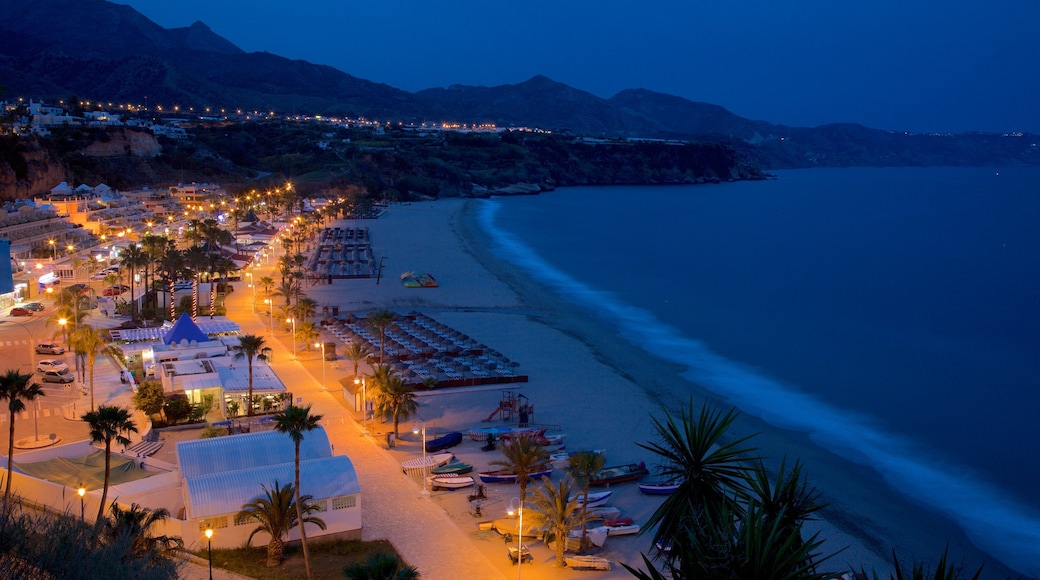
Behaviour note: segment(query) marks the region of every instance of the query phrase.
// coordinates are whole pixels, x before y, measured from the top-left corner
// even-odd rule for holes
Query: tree
[[[418,403],[415,396],[414,389],[399,376],[392,372],[388,367],[382,366],[378,368],[388,370],[386,378],[376,379],[377,387],[374,399],[375,412],[384,416],[388,415],[392,417],[395,437],[399,435],[399,423],[401,419],[407,420],[418,408]],[[378,370],[374,377],[378,375]]]
[[[94,409],[94,368],[97,356],[104,351],[105,345],[104,339],[98,331],[88,325],[84,324],[79,326],[70,337],[73,350],[84,355],[86,359],[89,375],[89,386],[91,409]]]
[[[261,288],[262,291],[265,296],[269,296],[275,284],[273,279],[269,276],[264,276],[259,279],[258,284]]]
[[[26,404],[34,401],[39,397],[46,395],[41,386],[35,383],[30,384],[33,375],[23,374],[16,370],[7,370],[0,378],[0,401],[6,401],[9,413],[9,444],[7,456],[7,476],[5,485],[4,498],[5,505],[10,494],[13,464],[13,458],[15,435],[15,421],[18,414],[25,410]]]
[[[294,444],[295,455],[294,468],[294,484],[296,497],[295,501],[298,520],[304,522],[300,527],[301,544],[303,549],[306,573],[309,580],[312,576],[305,529],[306,522],[303,518],[300,495],[300,445],[306,433],[318,427],[322,415],[310,415],[311,405],[304,407],[292,406],[275,415],[275,430],[289,435]]]
[[[149,415],[161,414],[166,403],[165,394],[161,382],[152,380],[146,380],[139,385],[136,391],[132,396],[132,400],[136,408]]]
[[[569,458],[567,471],[582,487],[583,498],[587,498],[590,491],[590,483],[593,476],[605,467],[605,456],[601,453],[589,451],[584,451],[572,454]],[[582,504],[580,517],[581,521],[581,542],[582,548],[587,548],[589,543],[587,532],[587,501]]]
[[[775,524],[779,531],[791,537],[791,546],[793,550],[800,550],[803,545],[801,533],[804,521],[815,519],[812,514],[825,508],[826,504],[820,502],[820,495],[815,488],[810,488],[802,475],[802,466],[798,460],[788,472],[785,458],[780,464],[775,483],[770,481],[769,475],[762,463],[748,473],[748,483],[751,497],[761,509],[764,523],[771,526]]]
[[[111,445],[113,440],[122,445],[129,445],[131,440],[122,433],[137,432],[137,428],[127,409],[119,407],[101,405],[95,410],[86,413],[81,417],[89,425],[89,435],[92,441],[96,443],[105,442],[105,471],[103,489],[97,519],[98,523],[103,519],[105,503],[110,482],[111,458]]]
[[[306,350],[310,350],[313,342],[320,337],[320,331],[313,321],[307,320],[297,325],[296,338],[298,342],[302,341],[305,345]]]
[[[148,263],[148,257],[142,249],[136,244],[131,244],[123,251],[122,265],[128,269],[131,300],[131,317],[132,321],[136,321],[136,301],[134,298],[134,272]]]
[[[168,556],[175,550],[183,549],[183,542],[180,537],[152,536],[149,531],[152,526],[169,518],[170,513],[165,507],[154,510],[145,509],[136,503],[132,503],[130,508],[125,510],[115,503],[110,506],[111,518],[105,520],[103,534],[108,542],[115,543],[126,537],[129,541],[129,556],[136,558],[149,558],[155,560]]]
[[[312,318],[316,314],[318,306],[317,301],[308,297],[301,297],[297,299],[296,303],[293,307],[292,314],[299,320],[306,320]]]
[[[522,506],[525,502],[528,481],[532,474],[544,469],[549,462],[549,452],[541,445],[536,442],[535,438],[526,433],[521,432],[500,447],[504,459],[490,462],[491,466],[499,466],[516,475],[520,490],[520,502]]]
[[[531,504],[532,512],[530,516],[534,523],[545,527],[547,531],[555,535],[556,540],[555,547],[557,567],[562,567],[566,564],[565,559],[566,541],[570,530],[581,516],[584,508],[580,512],[576,501],[570,499],[574,482],[568,474],[556,486],[547,478],[543,480],[543,486],[535,488]]]
[[[371,353],[371,351],[366,343],[358,341],[352,341],[347,346],[344,352],[345,356],[352,361],[354,369],[354,378],[357,379],[359,375],[359,366],[360,362],[366,360]]]
[[[367,318],[369,323],[374,329],[379,331],[380,338],[379,361],[383,365],[383,360],[385,341],[385,332],[388,326],[393,323],[395,315],[393,312],[386,310],[380,310],[369,314]]]
[[[418,571],[414,566],[407,566],[397,554],[381,553],[370,555],[365,562],[356,562],[343,568],[343,573],[347,580],[416,580],[420,578]]]
[[[165,398],[163,410],[167,421],[170,425],[174,425],[190,416],[192,411],[192,404],[183,393],[174,393]]]
[[[266,353],[265,340],[262,336],[252,335],[241,335],[239,338],[239,344],[231,349],[235,351],[234,360],[240,360],[244,357],[247,361],[248,367],[248,401],[250,401],[247,411],[247,416],[252,416],[253,412],[252,406],[253,394],[253,360],[265,361],[269,359]]]
[[[275,567],[281,563],[284,549],[284,543],[290,530],[301,522],[300,513],[304,514],[303,522],[317,525],[322,530],[326,529],[326,524],[319,518],[306,515],[318,511],[317,507],[309,503],[313,496],[307,495],[299,496],[302,508],[298,510],[295,488],[291,482],[281,486],[277,479],[270,488],[262,484],[262,495],[243,505],[241,510],[235,516],[236,521],[254,520],[259,524],[252,530],[247,540],[248,546],[257,533],[267,533],[271,538],[267,547],[266,567]]]

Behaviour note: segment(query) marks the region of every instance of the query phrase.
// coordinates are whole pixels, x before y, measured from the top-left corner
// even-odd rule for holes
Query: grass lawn
[[[213,550],[213,567],[226,569],[258,580],[275,579],[296,579],[305,577],[305,568],[302,550],[299,546],[285,546],[283,564],[274,568],[265,567],[267,545],[257,547]],[[325,579],[344,578],[342,570],[345,566],[357,562],[364,562],[370,556],[377,553],[397,554],[391,544],[385,541],[349,541],[315,542],[308,542],[313,577]],[[194,553],[204,560],[208,557],[204,549]]]

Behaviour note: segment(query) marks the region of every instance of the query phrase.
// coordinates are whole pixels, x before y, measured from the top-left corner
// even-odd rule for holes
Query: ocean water
[[[1040,298],[1040,168],[857,168],[782,171],[776,180],[693,186],[567,188],[533,197],[497,198],[484,202],[480,215],[498,254],[614,326],[621,335],[658,356],[686,366],[686,377],[772,424],[808,433],[814,442],[841,456],[871,467],[911,500],[949,516],[982,548],[1018,571],[1035,571],[1040,563]]]

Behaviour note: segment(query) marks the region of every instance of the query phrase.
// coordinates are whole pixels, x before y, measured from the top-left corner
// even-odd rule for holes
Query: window
[[[356,507],[356,495],[351,495],[347,496],[343,496],[332,499],[332,509],[334,510],[347,509]]]

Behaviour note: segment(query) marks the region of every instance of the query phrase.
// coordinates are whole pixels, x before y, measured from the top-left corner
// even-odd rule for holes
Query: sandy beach
[[[531,378],[516,388],[535,406],[532,421],[567,433],[567,449],[606,449],[608,465],[644,461],[653,469],[655,458],[636,444],[653,439],[651,416],[663,417],[662,407],[679,410],[692,396],[696,405],[710,397],[681,377],[682,367],[665,363],[624,340],[616,332],[495,257],[473,216],[480,200],[447,200],[393,206],[381,219],[336,224],[369,227],[376,257],[386,257],[382,281],[372,279],[336,280],[333,284],[307,287],[307,294],[323,305],[338,306],[341,312],[363,312],[384,308],[403,313],[416,309],[519,362],[519,372]],[[808,533],[821,532],[824,553],[842,552],[823,566],[827,569],[889,572],[892,547],[898,546],[901,560],[937,558],[946,545],[929,542],[940,529],[952,551],[969,563],[984,561],[965,538],[942,519],[925,514],[906,522],[905,514],[923,512],[887,492],[886,502],[874,502],[881,480],[866,470],[850,474],[847,466],[806,439],[742,415],[732,431],[734,436],[757,432],[753,442],[774,466],[783,456],[804,461],[809,478],[830,505],[822,520],[810,524]],[[422,396],[417,418],[426,422],[429,436],[502,423],[481,423],[499,403],[500,388],[442,390]],[[477,521],[502,517],[518,486],[488,486],[490,515],[471,516],[466,491],[433,493],[433,498],[481,551],[509,572],[501,535],[477,529]],[[613,486],[615,506],[638,523],[645,522],[661,500],[641,495],[633,483]],[[649,550],[648,536],[625,536],[609,540],[601,556],[635,566]],[[538,541],[530,541],[537,565],[524,568],[525,578],[575,578],[582,573],[552,568],[552,553]],[[467,440],[451,451],[480,470],[501,455],[497,452],[481,452],[479,443]],[[421,453],[409,420],[401,424],[402,440],[390,453],[401,462]],[[422,270],[435,276],[440,287],[424,289],[404,288],[398,278],[403,271]],[[617,565],[613,571],[598,578],[631,577]],[[383,433],[391,426],[372,421],[372,429]],[[350,365],[341,359],[341,371]]]

